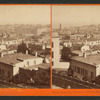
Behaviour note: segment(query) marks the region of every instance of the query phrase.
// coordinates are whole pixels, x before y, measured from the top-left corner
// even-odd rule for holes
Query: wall
[[[52,66],[53,68],[58,67],[60,58],[59,55],[60,54],[59,51],[60,51],[59,46],[59,38],[52,38],[53,45],[52,49],[53,55],[52,61],[53,61],[54,66]]]
[[[87,45],[81,47],[81,49],[82,53],[83,52],[87,50],[91,50],[89,48],[89,46],[85,46]]]
[[[55,75],[53,72],[52,79],[52,84],[63,88],[65,89],[69,87],[70,85],[71,89],[100,89],[100,85],[95,84],[84,81],[82,81],[78,79],[76,79],[72,77],[65,76],[59,75],[55,73]]]
[[[9,41],[3,41],[2,44],[11,45],[18,44],[17,40],[13,40]]]
[[[0,50],[6,50],[6,45],[0,45]]]
[[[96,76],[100,75],[100,64],[96,66]]]
[[[70,65],[70,63],[68,62],[59,62],[59,68],[64,68],[68,69]]]
[[[42,58],[33,58],[35,59],[24,60],[24,64],[26,67],[34,65],[40,64],[44,61],[43,60]],[[29,62],[29,64],[26,63]]]
[[[0,71],[1,72],[0,76],[1,78],[0,79],[3,79],[8,80],[12,78],[13,74],[13,66],[1,63],[0,64],[0,69],[5,71]],[[8,76],[8,71],[10,74],[10,76]]]
[[[13,70],[13,75],[15,75],[19,73],[19,67],[23,68],[24,67],[29,67],[29,66],[41,64],[43,61],[43,59],[41,58],[35,58],[37,59],[33,59],[25,60],[22,62],[15,64],[15,66]],[[36,64],[33,62],[36,61]],[[27,64],[27,62],[28,62],[28,63]],[[28,64],[29,64],[29,65],[28,66]]]
[[[96,41],[87,41],[87,44],[90,45],[96,45],[100,44],[100,41],[98,40],[94,40]]]
[[[13,68],[13,76],[19,73],[19,67],[24,67],[24,63],[22,62],[15,64]]]
[[[71,47],[72,45],[72,43],[70,42],[65,42],[64,45],[66,47]]]

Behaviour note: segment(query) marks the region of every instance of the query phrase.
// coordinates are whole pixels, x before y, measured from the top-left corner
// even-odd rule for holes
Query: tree
[[[89,80],[88,76],[85,75],[82,79],[82,80],[86,81],[90,81]]]
[[[45,71],[46,70],[38,71],[36,74],[34,80],[37,84],[41,85],[45,85],[50,86],[50,68],[48,69]]]
[[[16,83],[14,84],[26,83],[28,78],[23,74],[17,74],[14,76],[13,77],[10,81],[11,82]]]
[[[50,49],[49,48],[45,48],[45,50],[43,52],[46,58],[46,55],[50,55],[51,53]]]
[[[27,45],[23,42],[19,45],[18,46],[17,52],[19,53],[22,52],[22,53],[26,53],[26,50],[28,50]]]
[[[74,73],[71,67],[69,67],[67,75],[69,76],[73,76]]]
[[[94,82],[99,85],[100,85],[100,75],[99,75],[95,78]]]
[[[70,59],[72,56],[71,52],[72,54],[72,49],[68,47],[63,47],[62,51],[61,52],[61,59],[65,60],[66,61],[70,61]]]

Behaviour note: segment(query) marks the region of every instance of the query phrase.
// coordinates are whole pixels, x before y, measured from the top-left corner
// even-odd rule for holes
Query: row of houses
[[[83,45],[90,45],[91,46],[96,45],[100,45],[100,39],[92,38],[89,39],[77,40],[78,41],[74,40],[67,40],[61,41],[64,46],[67,47],[71,47],[76,44]]]

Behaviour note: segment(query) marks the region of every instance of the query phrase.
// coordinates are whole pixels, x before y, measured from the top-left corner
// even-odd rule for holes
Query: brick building
[[[83,56],[76,56],[72,58],[71,59],[70,66],[72,69],[74,73],[74,77],[75,76],[82,79],[82,78],[86,76],[88,80],[94,80],[96,76],[100,75],[100,54],[92,55],[87,56],[86,54],[83,54]]]

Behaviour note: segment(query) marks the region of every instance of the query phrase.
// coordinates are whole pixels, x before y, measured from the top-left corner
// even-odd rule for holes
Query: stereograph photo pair
[[[75,89],[75,90],[84,89],[100,89],[100,19],[99,21],[100,15],[100,11],[99,13],[100,6],[92,5],[48,5],[36,5],[0,5],[0,88],[3,89],[49,89],[64,90],[67,94],[67,90],[69,91]]]

